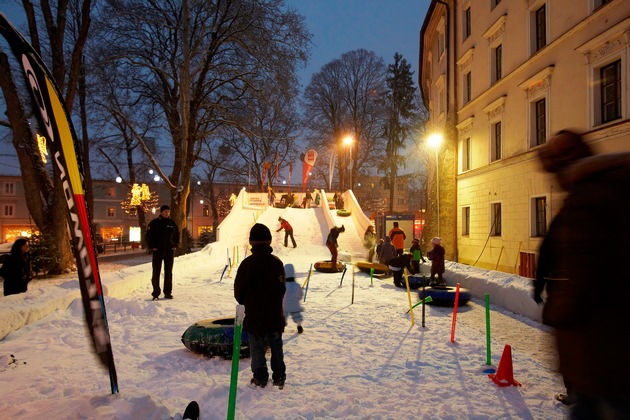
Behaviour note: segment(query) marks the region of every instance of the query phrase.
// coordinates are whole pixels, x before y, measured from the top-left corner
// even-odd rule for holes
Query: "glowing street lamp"
[[[439,169],[438,150],[440,146],[443,141],[443,135],[435,133],[431,135],[427,138],[427,142],[429,146],[433,147],[435,150],[436,174],[436,190],[437,212],[437,236],[440,237],[440,199],[439,184],[440,186],[439,177]]]
[[[350,162],[348,166],[349,166],[349,189],[352,189],[353,186],[352,181],[352,148],[353,138],[352,136],[348,136],[343,139],[343,144],[349,147],[349,154]]]

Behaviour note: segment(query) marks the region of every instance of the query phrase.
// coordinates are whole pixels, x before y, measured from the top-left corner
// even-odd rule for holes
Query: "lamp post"
[[[436,175],[436,192],[437,214],[437,236],[440,237],[440,197],[439,184],[440,186],[439,177],[439,169],[438,150],[443,140],[443,136],[440,134],[431,134],[427,139],[428,144],[435,149]]]
[[[349,154],[350,162],[348,166],[349,168],[349,189],[352,189],[353,185],[352,180],[352,148],[353,138],[352,136],[348,136],[343,139],[343,143],[347,146],[349,147]]]

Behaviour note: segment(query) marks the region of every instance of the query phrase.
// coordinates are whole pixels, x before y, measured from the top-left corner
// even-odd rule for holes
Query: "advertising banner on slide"
[[[26,40],[6,18],[4,14],[0,13],[0,34],[6,39],[22,70],[31,95],[33,110],[39,121],[39,128],[46,139],[47,145],[53,158],[53,165],[57,166],[63,187],[68,208],[68,221],[72,238],[72,245],[78,270],[79,283],[85,312],[86,323],[90,332],[95,352],[102,364],[109,369],[112,393],[118,393],[117,378],[105,308],[102,288],[84,193],[83,178],[83,170],[79,148],[72,122],[63,102],[61,93],[52,75],[39,55]]]

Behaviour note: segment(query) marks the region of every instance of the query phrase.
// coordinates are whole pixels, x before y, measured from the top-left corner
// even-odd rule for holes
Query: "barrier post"
[[[227,419],[232,420],[235,418],[235,411],[238,377],[238,371],[240,356],[240,352],[242,328],[242,323],[245,316],[245,309],[244,305],[236,305],[236,315],[234,325],[234,331],[233,346],[230,385]]]
[[[408,299],[410,310],[411,318],[411,322],[412,326],[415,325],[415,320],[413,311],[413,307],[411,297],[409,283],[408,279],[408,275],[405,268],[403,268],[403,270],[407,291]]]
[[[460,287],[460,283],[457,283],[455,297],[453,315],[452,327],[451,336],[451,342],[454,342],[455,329],[456,323],[457,312]]]
[[[487,348],[486,355],[486,365],[491,365],[491,348],[490,325],[490,306],[489,308],[490,302],[490,296],[487,292],[485,295],[485,300],[486,322],[486,344]]]

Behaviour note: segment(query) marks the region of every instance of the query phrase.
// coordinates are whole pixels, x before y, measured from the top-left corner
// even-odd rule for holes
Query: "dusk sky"
[[[318,71],[325,64],[339,57],[344,53],[361,48],[373,51],[384,59],[387,65],[391,63],[395,52],[399,52],[411,65],[414,72],[414,80],[417,86],[419,50],[419,34],[430,0],[285,0],[286,4],[295,9],[306,18],[306,23],[313,36],[311,56],[308,66],[300,72],[301,83],[305,85],[309,83],[312,74]],[[25,18],[22,7],[13,0],[0,0],[0,9],[18,28]]]
[[[284,0],[306,18],[306,23],[313,36],[311,58],[307,68],[301,71],[301,81],[304,85],[309,83],[311,75],[319,71],[322,66],[350,51],[362,48],[373,51],[389,64],[393,62],[394,53],[398,52],[411,64],[415,82],[417,86],[419,51],[419,34],[430,0]]]

